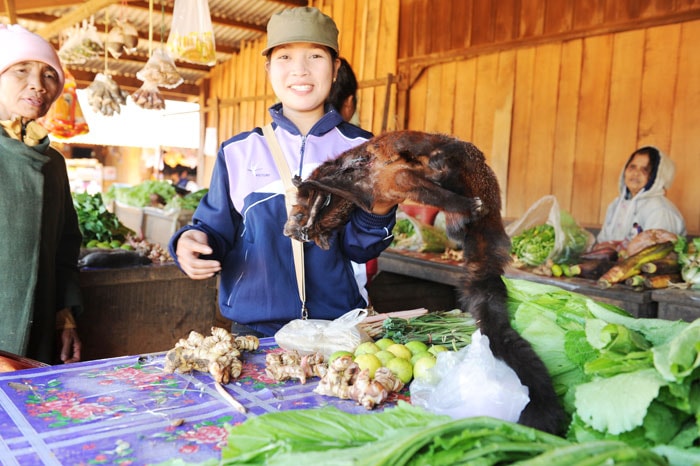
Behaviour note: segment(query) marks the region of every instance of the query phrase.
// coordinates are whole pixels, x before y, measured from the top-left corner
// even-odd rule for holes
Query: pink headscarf
[[[40,36],[31,32],[17,24],[9,25],[0,24],[0,74],[14,64],[27,61],[38,61],[49,65],[56,71],[59,77],[60,86],[59,89],[63,89],[65,79],[63,69],[57,53],[51,44]],[[62,94],[59,92],[56,97]]]

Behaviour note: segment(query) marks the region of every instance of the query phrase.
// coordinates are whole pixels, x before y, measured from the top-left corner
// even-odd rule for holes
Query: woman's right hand
[[[188,230],[181,235],[177,243],[176,251],[177,259],[182,270],[192,279],[206,279],[212,277],[221,270],[221,265],[219,261],[206,259],[200,259],[200,255],[208,255],[213,252],[208,243],[208,238],[205,232],[197,230]]]

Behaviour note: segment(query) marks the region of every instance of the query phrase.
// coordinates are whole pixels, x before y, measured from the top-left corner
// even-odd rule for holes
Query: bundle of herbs
[[[404,344],[409,341],[417,340],[429,344],[435,344],[444,345],[455,351],[467,346],[471,341],[471,336],[477,329],[475,319],[468,313],[456,309],[449,311],[432,312],[408,319],[392,317],[385,319],[382,324],[383,332],[382,338],[389,338],[398,343]]]

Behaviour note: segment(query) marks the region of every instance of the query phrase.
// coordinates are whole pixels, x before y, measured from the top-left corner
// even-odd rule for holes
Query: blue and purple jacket
[[[287,217],[283,183],[260,127],[252,131],[239,134],[224,142],[219,149],[209,189],[193,215],[193,223],[177,231],[169,243],[172,257],[180,234],[189,229],[197,229],[207,233],[214,254],[208,257],[222,262],[219,290],[219,302],[222,315],[238,323],[247,325],[266,335],[272,335],[288,321],[299,318],[301,306],[292,255],[291,239],[282,234]],[[395,211],[383,216],[368,213],[358,208],[352,214],[349,223],[334,236],[329,250],[324,251],[312,243],[304,243],[305,261],[306,304],[311,319],[334,319],[353,309],[367,307],[364,263],[380,254],[392,241],[391,232],[395,223]],[[334,109],[330,109],[305,136],[282,113],[281,103],[270,108],[274,130],[292,172],[306,178],[318,165],[368,140],[372,134],[344,121]]]

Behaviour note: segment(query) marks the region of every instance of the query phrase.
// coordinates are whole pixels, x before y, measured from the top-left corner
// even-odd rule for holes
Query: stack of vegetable
[[[685,322],[634,318],[617,308],[556,287],[520,280],[505,280],[509,291],[509,308],[513,327],[530,342],[549,370],[556,388],[571,419],[567,436],[571,441],[584,442],[603,440],[620,440],[634,446],[649,448],[669,458],[672,464],[694,464],[700,460],[700,451],[694,446],[700,440],[697,377],[700,365],[700,320],[690,324]]]
[[[393,231],[394,239],[392,243],[392,247],[399,249],[421,252],[443,252],[448,246],[454,246],[453,242],[449,240],[444,230],[434,226],[422,222],[401,212],[397,213],[397,221]]]
[[[581,254],[585,252],[592,241],[592,235],[578,225],[570,214],[560,211],[560,223],[556,227],[548,223],[538,224],[515,235],[511,239],[511,253],[517,265],[522,264],[533,267],[543,264],[548,260],[555,264],[571,264],[576,262]]]
[[[75,193],[72,196],[75,209],[78,217],[79,225],[83,238],[83,246],[87,248],[99,247],[105,249],[123,247],[126,249],[131,249],[126,240],[128,235],[132,235],[135,233],[122,224],[116,216],[108,210],[102,198],[101,194]]]

